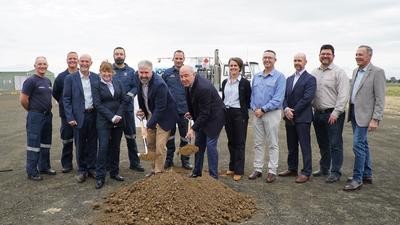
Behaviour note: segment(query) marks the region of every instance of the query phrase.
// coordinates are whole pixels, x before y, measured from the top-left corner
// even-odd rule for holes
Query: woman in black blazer
[[[105,182],[106,172],[106,167],[109,166],[110,172],[110,178],[119,181],[124,181],[123,177],[119,175],[119,165],[120,145],[123,129],[124,122],[122,117],[127,106],[128,102],[128,96],[124,94],[123,87],[121,83],[117,80],[111,78],[115,73],[112,68],[112,64],[108,62],[103,62],[100,66],[100,80],[92,86],[92,90],[93,102],[97,112],[96,126],[99,140],[99,150],[97,155],[96,168],[96,189],[102,188]]]
[[[241,71],[243,68],[243,61],[239,58],[235,57],[230,59],[228,63],[230,72],[229,78],[225,79],[222,84],[222,98],[226,107],[225,118],[225,128],[228,139],[228,145],[230,156],[229,168],[226,173],[226,175],[233,176],[234,181],[239,181],[244,173],[245,153],[245,146],[247,133],[248,119],[249,119],[248,110],[250,107],[250,100],[251,92],[250,81],[241,77]]]

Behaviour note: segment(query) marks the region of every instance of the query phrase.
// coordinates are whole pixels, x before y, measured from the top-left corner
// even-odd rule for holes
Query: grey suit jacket
[[[359,87],[356,93],[354,98],[354,102],[351,102],[351,98],[354,86],[354,84],[358,68],[354,69],[352,77],[352,81],[350,93],[350,99],[349,103],[354,104],[355,116],[357,125],[361,127],[368,127],[371,119],[375,119],[379,121],[383,120],[383,115],[385,99],[386,79],[384,70],[370,63],[366,68],[366,72],[363,78],[360,83]],[[350,114],[348,117],[348,121],[350,121]]]

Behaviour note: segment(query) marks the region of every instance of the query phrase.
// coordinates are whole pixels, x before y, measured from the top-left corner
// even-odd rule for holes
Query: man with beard
[[[144,136],[147,136],[147,143],[149,151],[155,152],[155,159],[152,166],[152,171],[145,177],[149,177],[164,171],[164,165],[166,157],[166,145],[170,132],[175,126],[178,116],[175,102],[165,83],[162,78],[154,73],[152,63],[146,60],[138,62],[138,77],[140,81],[140,85],[138,87],[138,100],[140,109],[138,111],[136,115],[139,117],[147,119],[147,123]]]
[[[62,141],[63,146],[62,150],[61,163],[63,169],[62,170],[63,173],[68,173],[72,171],[73,167],[72,161],[73,159],[73,128],[68,124],[66,120],[62,98],[65,77],[70,74],[77,72],[78,68],[78,54],[72,51],[67,54],[67,62],[68,68],[63,72],[59,74],[55,80],[52,94],[54,98],[55,98],[59,105],[59,115],[61,119],[60,134]]]
[[[180,81],[179,70],[182,67],[185,60],[184,53],[182,50],[175,50],[173,57],[174,66],[168,69],[163,73],[162,77],[167,85],[176,102],[179,119],[177,122],[180,138],[180,148],[188,144],[187,140],[185,137],[187,132],[188,120],[184,118],[184,114],[189,111],[186,102],[185,89]],[[175,150],[175,138],[176,126],[171,131],[169,139],[167,143],[167,156],[165,164],[165,168],[173,167],[173,161]],[[188,170],[192,170],[192,165],[190,165],[189,160],[189,156],[181,155],[181,159],[182,167]]]
[[[119,80],[124,86],[124,93],[130,97],[123,117],[125,121],[124,132],[127,144],[128,149],[128,153],[130,164],[130,169],[140,172],[144,172],[144,168],[141,166],[139,157],[138,156],[138,152],[136,140],[136,128],[134,116],[133,112],[134,110],[134,105],[133,100],[137,93],[137,81],[135,77],[135,73],[134,69],[128,66],[125,62],[125,57],[126,57],[124,48],[120,47],[116,47],[113,54],[114,60],[113,68],[116,74],[114,75],[113,79]]]

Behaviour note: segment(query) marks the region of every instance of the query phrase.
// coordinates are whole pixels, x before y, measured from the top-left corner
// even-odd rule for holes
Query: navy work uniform
[[[188,125],[188,121],[184,118],[184,114],[188,111],[186,100],[185,89],[181,83],[179,74],[179,70],[174,67],[168,69],[163,73],[162,77],[169,89],[169,90],[174,98],[177,105],[177,109],[179,116],[179,118],[177,122],[180,136],[180,148],[188,144],[187,139],[185,138],[187,131]],[[173,160],[175,149],[175,140],[176,126],[170,131],[170,136],[166,145],[167,147],[167,154],[165,166],[167,168],[173,166]],[[185,156],[181,155],[181,160],[183,168],[191,168],[189,161],[189,156]]]
[[[67,171],[72,170],[73,166],[72,162],[73,158],[73,127],[69,125],[66,119],[62,98],[65,77],[70,74],[67,68],[66,70],[58,75],[54,82],[53,93],[52,91],[53,96],[59,104],[59,115],[61,119],[60,134],[62,140],[63,148],[62,147],[61,163],[63,171]]]
[[[137,93],[137,79],[135,79],[135,73],[134,69],[130,67],[126,64],[123,68],[119,68],[114,63],[113,68],[116,74],[112,78],[119,81],[122,83],[124,89],[124,93],[130,97],[123,117],[125,126],[124,127],[124,134],[126,139],[128,150],[128,155],[130,163],[130,168],[136,170],[140,171],[144,171],[140,164],[140,160],[138,156],[138,152],[136,140],[136,128],[134,114],[133,115],[134,108],[133,99]]]
[[[52,96],[52,89],[51,82],[48,78],[35,75],[31,75],[23,84],[22,93],[29,96],[29,102],[26,126],[27,138],[27,156],[26,169],[28,176],[37,177],[39,171],[47,171],[51,168],[50,163],[50,150],[52,138],[52,112],[51,114],[52,104],[51,100]]]

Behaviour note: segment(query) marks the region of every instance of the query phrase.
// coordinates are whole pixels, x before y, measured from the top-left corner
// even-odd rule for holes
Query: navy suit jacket
[[[174,128],[178,119],[177,107],[173,97],[169,91],[168,87],[161,77],[153,72],[152,78],[150,80],[148,84],[148,106],[151,113],[151,118],[147,122],[147,128],[155,129],[157,124],[164,130],[168,131]],[[144,102],[142,84],[138,80],[138,100],[139,106],[145,114],[146,118],[149,118],[149,113],[146,108]]]
[[[294,75],[287,78],[286,85],[286,89],[285,96],[283,104],[283,110],[287,107],[294,109],[294,123],[311,123],[313,118],[312,106],[311,103],[314,98],[316,90],[316,81],[315,77],[310,74],[305,70],[297,81],[293,88]]]
[[[192,128],[196,132],[200,130],[205,133],[208,137],[213,138],[217,137],[225,123],[225,114],[224,109],[225,107],[223,102],[217,91],[210,81],[198,75],[197,74],[191,88],[185,88],[186,94],[187,103],[189,111],[194,120]]]
[[[75,120],[77,123],[77,128],[82,128],[84,120],[85,102],[83,89],[79,71],[66,76],[64,83],[63,97],[64,109],[67,122]],[[99,80],[99,76],[91,71],[89,76],[91,87],[93,87],[94,83]]]
[[[96,122],[96,126],[98,129],[105,128],[112,128],[115,126],[122,127],[124,123],[122,119],[117,125],[112,122],[112,118],[116,115],[124,117],[124,111],[125,111],[130,99],[130,97],[126,95],[121,82],[113,78],[112,82],[114,90],[114,95],[112,95],[107,85],[99,80],[95,82],[92,88],[93,103],[96,109],[97,113]]]

